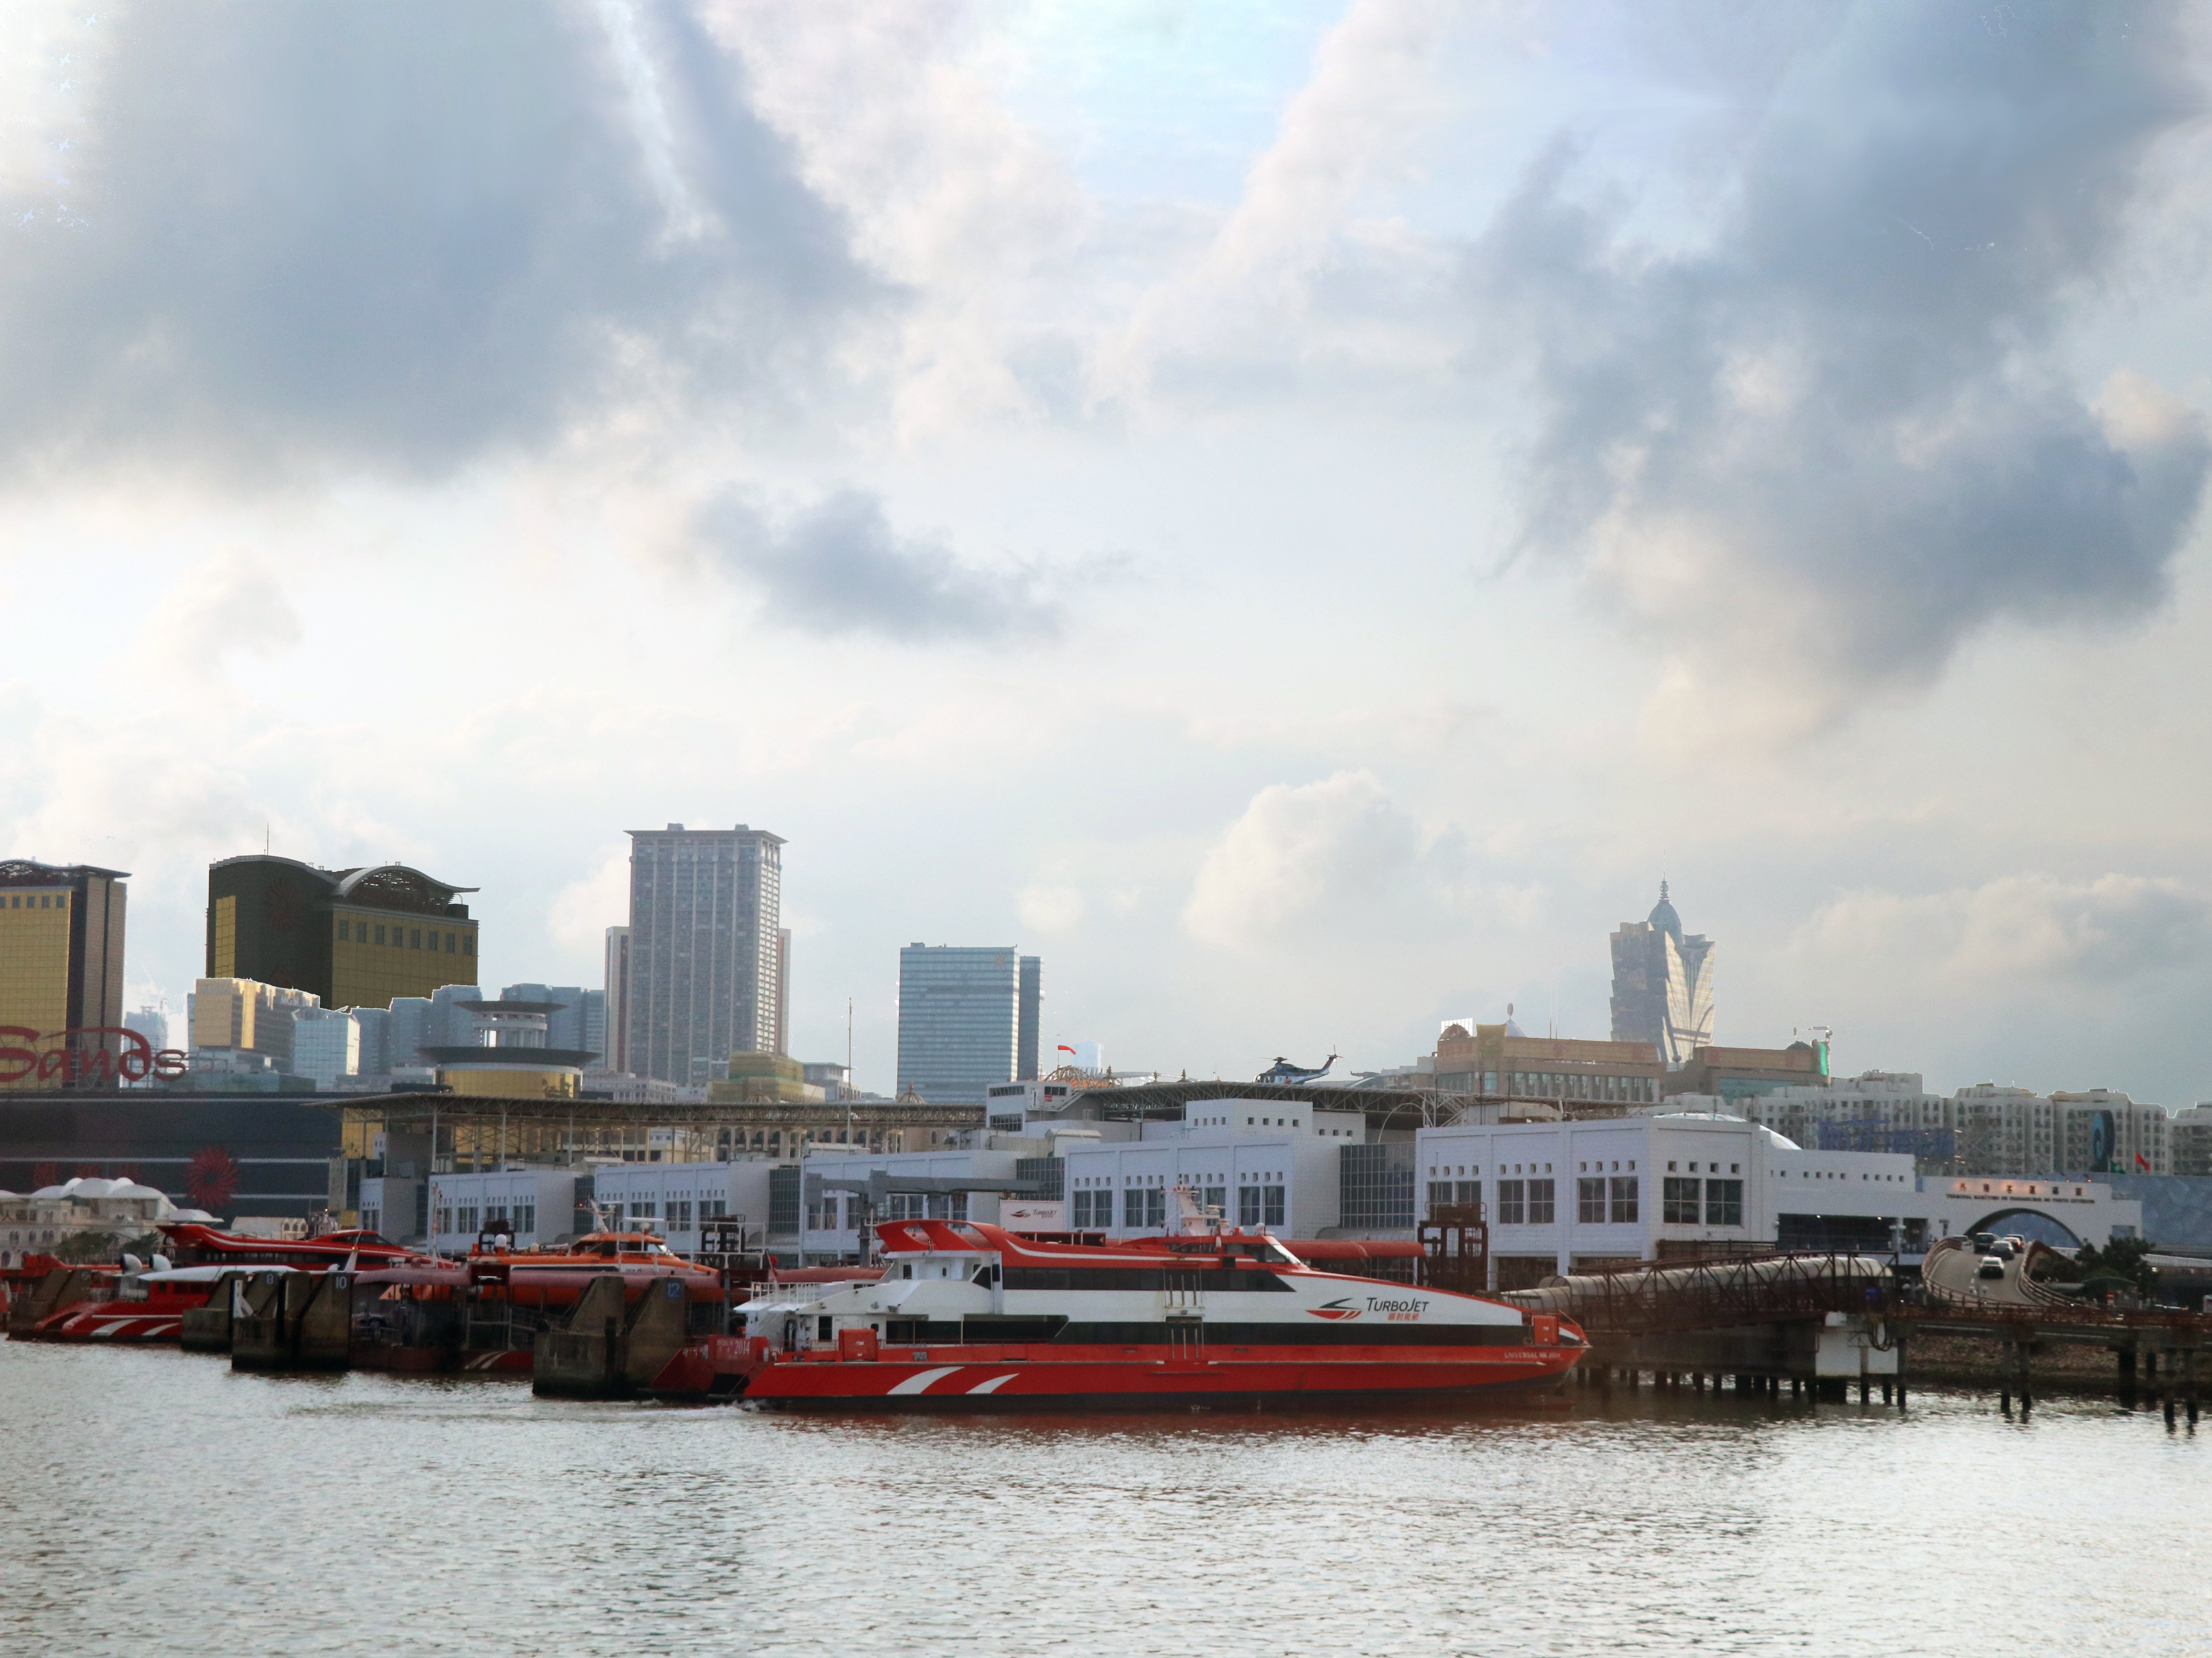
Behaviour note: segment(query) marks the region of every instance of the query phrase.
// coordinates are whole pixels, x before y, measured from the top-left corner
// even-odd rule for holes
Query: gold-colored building
[[[112,1085],[125,1039],[102,1031],[122,1026],[125,873],[84,866],[52,866],[24,860],[0,861],[0,1024],[15,1033],[0,1036],[0,1088],[27,1088]]]
[[[780,1054],[739,1051],[730,1055],[726,1080],[714,1080],[708,1084],[708,1100],[716,1103],[820,1103],[826,1098],[826,1089],[805,1082],[802,1062]]]
[[[1527,1036],[1510,1024],[1480,1025],[1447,1024],[1440,1036],[1434,1064],[1439,1093],[1512,1099],[1635,1105],[1657,1102],[1666,1073],[1655,1044],[1638,1041],[1600,1041]]]
[[[210,866],[206,954],[208,978],[248,979],[312,993],[326,1007],[387,1008],[395,997],[429,997],[444,985],[479,982],[478,928],[457,895],[476,890],[444,883],[406,866],[392,864],[332,871],[288,858],[255,855],[223,860]]]
[[[228,978],[196,980],[191,1005],[190,1041],[192,1050],[228,1049],[266,1055],[282,1067],[292,1060],[295,1013],[320,1005],[313,995],[248,979]]]

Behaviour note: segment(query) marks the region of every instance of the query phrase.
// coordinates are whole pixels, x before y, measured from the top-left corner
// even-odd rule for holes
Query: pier
[[[1581,1385],[1691,1388],[1730,1385],[1739,1391],[1844,1400],[1855,1383],[1862,1403],[1879,1387],[1884,1404],[1905,1403],[1913,1343],[1935,1337],[1987,1345],[1988,1364],[1942,1380],[1995,1389],[2002,1410],[2032,1410],[2037,1387],[2033,1359],[2050,1349],[2103,1350],[2114,1356],[2111,1389],[2125,1405],[2147,1396],[2171,1422],[2199,1420],[2202,1387],[2212,1376],[2203,1356],[2212,1344],[2212,1317],[2170,1308],[2117,1308],[2089,1304],[2022,1308],[1948,1304],[1900,1280],[1893,1257],[1818,1254],[1711,1260],[1673,1266],[1641,1265],[1577,1276],[1505,1298],[1576,1320],[1592,1344],[1577,1377]]]

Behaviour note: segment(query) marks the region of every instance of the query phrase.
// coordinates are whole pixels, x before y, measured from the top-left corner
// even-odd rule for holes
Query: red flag
[[[2147,1159],[2142,1153],[2138,1152],[2134,1155],[2134,1160],[2140,1172],[2149,1173],[2150,1166]]]

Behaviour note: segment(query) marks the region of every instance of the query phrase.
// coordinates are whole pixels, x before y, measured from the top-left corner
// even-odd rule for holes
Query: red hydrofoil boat
[[[865,1407],[1110,1407],[1447,1396],[1556,1383],[1586,1350],[1572,1322],[1479,1296],[1314,1270],[1269,1234],[1227,1231],[1084,1245],[1027,1239],[988,1224],[908,1220],[878,1224],[882,1278],[764,1294],[744,1304],[745,1335],[695,1345],[673,1362],[655,1391],[727,1393],[775,1405]]]
[[[230,1277],[256,1270],[321,1271],[347,1267],[393,1267],[424,1259],[368,1231],[354,1229],[327,1233],[311,1239],[274,1239],[234,1234],[198,1222],[167,1222],[159,1226],[174,1255],[156,1254],[149,1269],[129,1255],[119,1267],[85,1267],[82,1289],[44,1316],[9,1332],[12,1339],[109,1344],[179,1342],[185,1314],[204,1307]]]

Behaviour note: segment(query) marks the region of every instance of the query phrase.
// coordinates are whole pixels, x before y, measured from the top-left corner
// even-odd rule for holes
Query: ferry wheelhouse
[[[717,1373],[700,1390],[775,1405],[972,1407],[1230,1404],[1292,1397],[1336,1400],[1461,1394],[1556,1383],[1586,1350],[1573,1323],[1480,1296],[1315,1270],[1267,1232],[1211,1232],[1093,1244],[1052,1242],[1010,1234],[994,1225],[924,1220],[878,1225],[883,1276],[872,1281],[777,1288],[744,1304],[744,1334],[690,1350],[690,1370]]]

